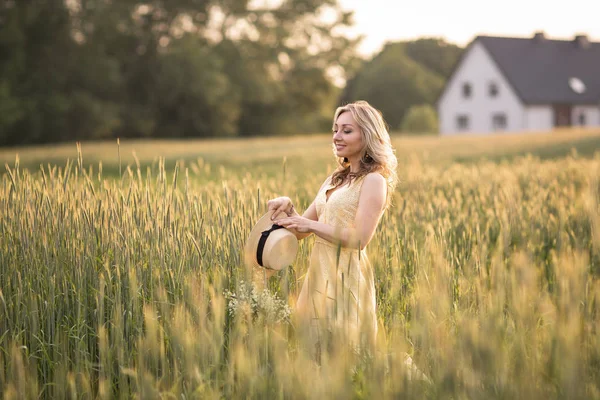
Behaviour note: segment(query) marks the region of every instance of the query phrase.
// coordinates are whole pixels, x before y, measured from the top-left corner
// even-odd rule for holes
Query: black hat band
[[[271,269],[272,268],[264,267],[263,264],[263,260],[262,258],[265,244],[271,232],[275,231],[276,230],[284,228],[285,227],[275,224],[273,224],[271,228],[262,232],[258,243],[256,257],[258,264],[262,267],[269,269]]]

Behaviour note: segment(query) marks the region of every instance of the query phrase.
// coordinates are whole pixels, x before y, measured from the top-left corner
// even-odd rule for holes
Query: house
[[[440,134],[445,135],[465,133],[469,132],[486,134],[498,131],[548,131],[555,127],[572,126],[600,126],[600,43],[589,41],[586,35],[578,35],[572,40],[550,40],[541,31],[530,38],[515,38],[478,36],[467,46],[437,101]]]

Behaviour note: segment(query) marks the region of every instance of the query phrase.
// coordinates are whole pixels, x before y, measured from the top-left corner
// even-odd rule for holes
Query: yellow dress
[[[296,314],[300,321],[300,328],[304,327],[308,328],[311,342],[319,348],[327,334],[335,333],[340,334],[354,347],[364,347],[373,343],[377,333],[376,302],[373,272],[365,250],[341,247],[317,236],[312,250],[309,268],[296,304]],[[360,192],[364,178],[360,178],[335,190],[326,198],[327,191],[333,188],[332,184],[325,185],[316,196],[315,203],[319,222],[340,228],[356,228],[355,221]]]

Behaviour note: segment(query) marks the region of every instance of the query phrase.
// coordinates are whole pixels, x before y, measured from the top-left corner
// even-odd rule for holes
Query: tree
[[[432,104],[443,86],[443,78],[425,68],[404,54],[404,46],[389,44],[380,53],[367,63],[348,84],[341,98],[342,103],[358,100],[365,100],[369,102],[375,107],[381,110],[387,123],[393,127],[398,127],[403,119],[406,112],[413,104]]]
[[[459,58],[462,53],[463,49],[440,38],[422,38],[413,41],[405,42],[405,54],[412,59],[433,72],[441,76],[444,80],[449,78],[452,71]]]
[[[445,81],[450,74],[462,50],[458,47],[440,39],[430,38],[426,38],[413,41],[389,43],[383,48],[381,52],[363,64],[356,74],[349,80],[340,98],[341,104],[357,100],[366,100],[382,111],[388,124],[393,127],[400,127],[410,106],[426,104],[432,106],[443,87]]]
[[[100,72],[103,60],[110,60],[116,68],[117,77],[111,74],[86,80],[78,85],[84,92],[108,100],[117,110],[116,123],[110,131],[111,136],[131,137],[180,136],[189,135],[189,131],[177,122],[162,134],[160,130],[166,126],[165,117],[170,111],[161,109],[165,105],[164,100],[173,97],[173,90],[162,94],[161,89],[166,88],[162,75],[165,71],[172,72],[173,53],[168,51],[169,45],[189,32],[182,27],[184,19],[189,22],[191,32],[198,34],[207,24],[211,0],[176,0],[168,1],[154,0],[150,1],[130,0],[109,1],[101,0],[71,1],[72,31],[80,47],[91,63],[100,63],[96,68],[93,64],[89,70]],[[118,89],[109,94],[95,86],[90,86],[90,82],[96,82],[112,87],[118,81]],[[179,117],[191,120],[198,117],[190,113],[192,108],[187,100],[181,108],[188,111],[182,117],[182,110],[178,111]],[[195,136],[210,136],[210,130],[195,131]],[[191,81],[188,88],[194,87],[196,82]],[[199,48],[203,42],[197,41]],[[180,54],[177,48],[174,53]],[[187,75],[192,79],[196,77]]]
[[[351,64],[356,58],[355,50],[357,42],[335,33],[337,27],[351,24],[351,13],[342,11],[335,0],[322,1],[286,0],[278,7],[253,8],[225,19],[220,30],[222,38],[217,50],[228,61],[225,66],[228,75],[241,94],[242,107],[239,122],[240,135],[275,134],[285,134],[328,129],[338,92],[329,76],[337,66]],[[322,19],[320,15],[327,9],[334,17],[329,21]],[[327,111],[328,117],[324,119],[323,112],[326,107],[332,108]],[[247,21],[253,21],[250,26]]]
[[[351,24],[351,13],[342,11],[336,0],[286,0],[275,6],[256,6],[245,0],[192,0],[152,1],[126,0],[111,2],[100,0],[86,0],[75,11],[75,25],[87,44],[98,43],[98,48],[120,60],[125,92],[118,101],[122,104],[120,135],[137,136],[204,136],[274,134],[297,132],[296,121],[301,121],[306,129],[323,122],[320,116],[324,104],[331,104],[337,95],[327,73],[338,63],[350,63],[355,57],[356,41],[334,33],[336,27]],[[320,18],[325,9],[335,17],[329,20]]]
[[[73,50],[69,34],[69,14],[62,0],[48,0],[41,2],[21,2],[17,1],[0,3],[0,110],[7,115],[0,118],[0,143],[15,144],[36,141],[44,142],[53,140],[64,131],[71,102],[65,92],[70,69],[70,56]]]
[[[240,111],[240,97],[223,70],[224,62],[214,50],[208,46],[201,44],[197,38],[188,35],[174,41],[160,58],[159,71],[157,75],[156,90],[160,95],[156,101],[156,130],[161,136],[174,137],[190,137],[231,136],[237,133],[237,123]]]
[[[424,104],[423,105],[413,106],[410,107],[405,116],[400,127],[401,131],[409,133],[433,133],[438,131],[438,124],[436,112],[430,105]]]
[[[338,33],[336,28],[351,24],[351,13],[342,11],[336,0],[284,0],[276,6],[260,6],[247,0],[41,0],[37,1],[0,1],[0,113],[0,144],[15,144],[113,137],[195,137],[294,133],[328,128],[330,116],[324,117],[326,108],[333,108],[339,92],[330,79],[334,72],[343,77],[344,71],[339,65],[352,65],[356,59],[355,49],[357,40],[351,40]],[[325,11],[334,18],[323,18]]]

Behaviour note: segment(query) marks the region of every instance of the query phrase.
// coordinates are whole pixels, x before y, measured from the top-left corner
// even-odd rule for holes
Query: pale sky
[[[386,41],[413,39],[425,36],[443,37],[448,41],[464,47],[478,34],[519,37],[531,37],[535,31],[543,30],[547,37],[554,39],[571,39],[577,34],[587,34],[591,41],[600,41],[600,0],[504,0],[498,1],[476,0],[338,0],[345,10],[354,10],[355,25],[351,33],[364,35],[363,43],[358,47],[361,54],[370,55],[380,50]]]

